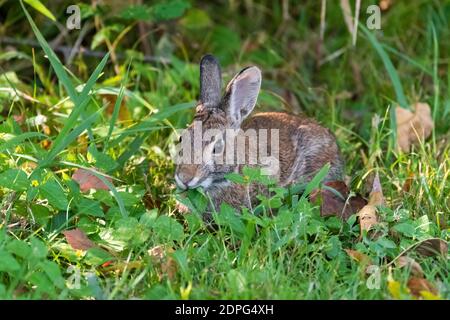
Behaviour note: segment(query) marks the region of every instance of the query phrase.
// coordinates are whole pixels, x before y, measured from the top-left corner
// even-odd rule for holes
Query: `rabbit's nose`
[[[175,176],[175,179],[177,184],[180,188],[185,189],[188,187],[192,186],[192,181],[196,179],[195,175],[196,171],[196,167],[194,166],[185,166],[187,167],[183,167]]]

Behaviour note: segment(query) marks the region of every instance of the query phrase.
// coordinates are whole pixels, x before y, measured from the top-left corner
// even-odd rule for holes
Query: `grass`
[[[26,4],[10,1],[0,1],[5,20],[0,36],[37,40],[36,46],[0,43],[0,153],[0,298],[37,299],[415,299],[407,287],[413,270],[390,263],[409,247],[431,237],[449,241],[450,145],[450,113],[449,38],[450,2],[431,1],[398,1],[382,14],[382,31],[359,30],[356,47],[346,27],[338,3],[327,2],[325,40],[320,42],[320,0],[298,5],[290,3],[289,18],[284,14],[281,2],[211,3],[171,1],[150,6],[114,8],[82,6],[83,24],[91,24],[82,42],[88,49],[95,38],[102,58],[78,53],[69,65],[53,42],[59,31],[47,16],[64,11],[61,4],[46,4],[45,17]],[[263,71],[263,82],[257,110],[281,110],[313,117],[335,132],[346,162],[346,172],[351,190],[368,197],[374,172],[379,172],[386,203],[380,210],[379,238],[361,237],[356,215],[344,222],[335,217],[321,218],[319,207],[301,196],[275,186],[275,194],[252,211],[236,212],[225,204],[215,218],[220,228],[214,232],[208,231],[199,217],[207,201],[198,190],[181,195],[173,186],[174,165],[170,155],[176,141],[175,128],[183,128],[192,120],[194,103],[199,93],[197,61],[208,51],[220,57],[226,81],[247,64],[258,64]],[[396,104],[409,105],[418,100],[431,104],[435,127],[431,137],[405,154],[395,150],[395,121],[390,112]],[[421,265],[424,277],[437,289],[433,297],[450,298],[449,256],[422,257],[413,249],[407,253]],[[110,187],[83,193],[71,177],[78,168],[86,168]],[[79,227],[96,246],[87,250],[74,250],[61,232]],[[366,266],[351,259],[344,249],[353,249],[368,256],[377,268],[366,274]],[[72,29],[66,36],[67,46],[76,42],[82,31]],[[180,214],[175,203],[177,199],[190,206],[192,214]],[[144,38],[138,31],[139,16],[149,21]],[[362,1],[360,18],[363,23],[368,2]],[[320,176],[307,187],[309,192],[318,186]],[[62,14],[55,19],[63,23],[67,17]],[[122,37],[123,30],[137,30]],[[370,287],[371,280],[380,286]]]

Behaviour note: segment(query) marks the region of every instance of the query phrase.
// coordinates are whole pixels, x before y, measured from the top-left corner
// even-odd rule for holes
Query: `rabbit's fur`
[[[214,138],[202,139],[205,141],[190,141],[192,148],[201,148],[206,160],[196,164],[178,163],[175,174],[175,179],[178,187],[182,189],[194,188],[201,186],[211,198],[216,210],[220,209],[220,203],[227,203],[238,209],[242,206],[251,208],[255,201],[257,194],[264,194],[268,191],[262,186],[255,184],[249,186],[233,183],[225,179],[225,174],[233,172],[240,173],[243,166],[249,164],[221,164],[214,160],[214,152],[224,153],[227,146],[224,141],[229,129],[241,129],[245,131],[249,129],[268,129],[267,148],[269,155],[271,151],[271,138],[270,129],[278,129],[279,143],[279,173],[271,175],[278,180],[278,185],[285,186],[293,183],[309,181],[326,163],[330,163],[330,169],[324,181],[342,180],[343,170],[343,161],[334,135],[327,129],[318,124],[315,120],[279,112],[258,113],[248,118],[255,106],[261,83],[261,71],[256,67],[245,68],[234,77],[230,82],[223,97],[221,93],[221,74],[219,65],[216,59],[211,55],[207,55],[202,58],[200,65],[200,101],[193,121],[201,124],[203,132],[209,129],[216,129],[217,134]],[[195,125],[193,124],[186,129],[192,138]],[[257,156],[258,162],[250,166],[259,166],[261,158]],[[248,148],[245,148],[246,161],[248,161]]]

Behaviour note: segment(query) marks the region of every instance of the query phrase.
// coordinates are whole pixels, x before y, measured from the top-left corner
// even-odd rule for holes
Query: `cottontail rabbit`
[[[342,180],[343,170],[343,163],[335,137],[330,131],[311,119],[280,112],[272,112],[258,113],[248,118],[256,103],[261,83],[261,71],[255,66],[244,68],[230,81],[223,96],[221,92],[221,71],[217,60],[211,55],[205,55],[200,62],[200,97],[193,123],[185,130],[180,144],[181,148],[175,174],[175,180],[178,187],[184,190],[201,186],[211,198],[216,210],[220,209],[220,203],[227,203],[238,209],[242,206],[251,208],[256,199],[256,194],[265,192],[260,185],[245,186],[228,181],[224,176],[232,172],[239,173],[244,166],[269,166],[268,175],[277,180],[280,187],[303,181],[307,183],[326,163],[330,163],[330,169],[325,181]],[[244,151],[238,150],[243,143],[236,143],[242,135],[244,137]],[[249,146],[258,139],[257,149]],[[197,153],[198,158],[192,157],[192,153]],[[181,161],[181,155],[187,156]],[[259,151],[266,150],[266,155]]]

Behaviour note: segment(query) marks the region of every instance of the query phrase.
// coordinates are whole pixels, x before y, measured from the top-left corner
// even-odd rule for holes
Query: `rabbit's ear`
[[[221,99],[221,72],[220,67],[218,62],[214,56],[208,54],[202,57],[200,64],[200,100],[204,107],[209,108],[216,108],[219,106]]]
[[[244,69],[235,76],[230,82],[227,87],[228,103],[226,111],[234,126],[239,126],[242,122],[252,111],[256,103],[261,84],[261,72],[258,67],[253,66]]]

